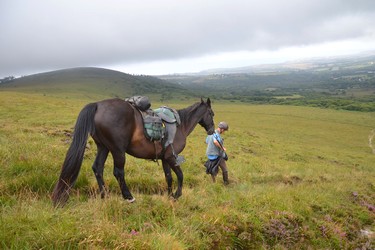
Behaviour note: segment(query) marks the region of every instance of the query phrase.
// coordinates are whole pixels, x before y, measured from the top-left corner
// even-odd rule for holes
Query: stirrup
[[[176,158],[176,162],[175,165],[178,166],[186,161],[184,157],[185,156],[181,156],[179,154]]]
[[[176,155],[174,148],[172,143],[170,144],[172,151],[172,153],[176,160],[175,165],[175,166],[179,166],[181,164],[186,161],[184,157],[182,156]]]

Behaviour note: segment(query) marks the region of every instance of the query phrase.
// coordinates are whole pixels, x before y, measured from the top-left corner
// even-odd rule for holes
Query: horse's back
[[[117,99],[109,99],[97,102],[97,111],[95,117],[95,121],[96,125],[113,127],[122,126],[124,121],[134,120],[134,111],[130,104],[121,99],[115,98]]]

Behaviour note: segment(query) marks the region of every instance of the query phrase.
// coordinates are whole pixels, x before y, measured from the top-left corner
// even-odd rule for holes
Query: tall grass
[[[50,195],[68,147],[73,126],[80,109],[93,99],[86,97],[68,99],[38,94],[25,94],[13,92],[0,92],[0,210],[1,216],[0,247],[18,249],[42,248],[53,249],[255,249],[263,248],[288,249],[335,249],[374,248],[375,156],[368,144],[368,137],[375,125],[375,114],[288,106],[255,106],[232,103],[222,104],[214,102],[215,122],[226,120],[231,128],[224,136],[230,159],[227,163],[229,170],[230,186],[224,186],[222,180],[212,183],[202,164],[205,160],[205,132],[199,125],[189,137],[184,154],[188,161],[181,166],[185,174],[183,196],[176,202],[167,197],[165,180],[162,168],[155,163],[127,156],[126,179],[130,189],[137,200],[133,205],[122,200],[118,185],[112,174],[113,169],[111,156],[107,159],[104,177],[110,193],[103,201],[97,195],[97,184],[91,169],[96,150],[93,140],[89,140],[80,174],[67,206],[61,209],[53,208]],[[167,103],[174,108],[187,107],[190,103]]]

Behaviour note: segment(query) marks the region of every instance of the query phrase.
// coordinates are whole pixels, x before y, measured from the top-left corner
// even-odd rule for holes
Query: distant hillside
[[[86,94],[94,94],[112,97],[128,97],[134,95],[152,95],[161,100],[175,97],[180,98],[187,93],[186,89],[178,85],[150,76],[125,74],[121,72],[107,69],[90,67],[88,68],[78,68],[66,69],[54,71],[32,75],[10,80],[0,84],[0,90],[7,90],[27,92],[37,92],[45,94],[73,95]]]
[[[262,91],[286,89],[292,90],[315,90],[328,92],[334,89],[339,89],[343,90],[357,88],[369,90],[375,88],[375,55],[360,57],[321,59],[280,64],[247,67],[206,71],[201,73],[186,75],[173,75],[159,76],[159,78],[173,82],[190,89],[205,91],[218,94],[227,93],[238,96],[246,96],[254,94],[254,92]],[[206,74],[209,72],[213,74]]]
[[[282,63],[270,64],[263,64],[243,67],[214,69],[205,70],[195,74],[189,74],[192,75],[197,75],[228,74],[261,74],[287,72],[306,71],[313,71],[347,69],[361,68],[366,67],[372,62],[372,66],[375,62],[375,51],[369,51],[369,52],[348,56],[342,56],[322,58],[317,58],[301,60],[291,61]]]
[[[240,93],[250,90],[262,90],[266,88],[276,88],[299,87],[314,84],[314,85],[329,84],[334,79],[344,78],[348,76],[360,77],[364,75],[368,75],[367,79],[372,77],[375,73],[375,54],[371,54],[366,56],[362,55],[347,57],[331,58],[315,59],[274,64],[260,65],[236,68],[218,69],[213,69],[191,74],[181,74],[158,76],[159,78],[173,82],[192,88],[199,89],[228,90]]]
[[[317,106],[318,107],[365,111],[375,111],[375,54],[366,56],[320,59],[273,65],[268,65],[229,69],[212,70],[196,74],[159,76],[159,78],[173,82],[196,92],[212,96],[216,100],[221,99],[262,104],[283,104]]]

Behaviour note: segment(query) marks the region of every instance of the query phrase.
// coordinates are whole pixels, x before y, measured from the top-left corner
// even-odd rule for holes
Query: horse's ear
[[[205,103],[204,102],[202,98],[201,96],[201,103]]]
[[[207,104],[211,109],[211,101],[209,97],[207,100]]]

